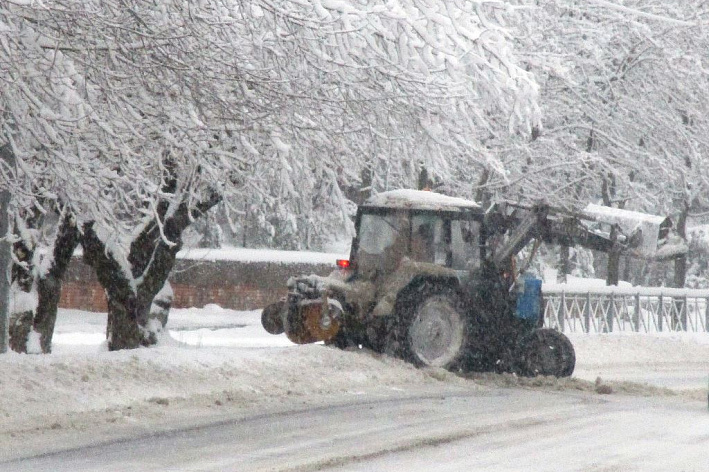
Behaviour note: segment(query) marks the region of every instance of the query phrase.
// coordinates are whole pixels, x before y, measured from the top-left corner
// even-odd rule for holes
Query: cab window
[[[477,221],[463,220],[452,220],[451,225],[452,266],[452,268],[460,270],[467,270],[479,266],[480,262],[480,225]]]
[[[436,215],[424,214],[420,215],[416,215],[412,217],[412,228],[410,258],[416,261],[434,263],[440,265],[449,265],[448,260],[449,247],[447,233],[446,222]]]

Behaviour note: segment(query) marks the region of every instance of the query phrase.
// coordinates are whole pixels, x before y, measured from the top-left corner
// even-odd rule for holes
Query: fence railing
[[[645,332],[709,332],[709,290],[703,290],[660,288],[595,287],[588,290],[576,289],[568,289],[558,285],[543,288],[544,302],[543,310],[545,326],[565,332],[604,333],[620,331]]]

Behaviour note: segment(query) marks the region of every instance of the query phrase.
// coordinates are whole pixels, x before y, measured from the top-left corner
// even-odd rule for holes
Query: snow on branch
[[[647,19],[656,22],[660,22],[678,26],[692,27],[698,25],[697,23],[655,14],[645,12],[637,9],[624,6],[605,0],[589,0],[593,3],[606,8],[636,17]]]

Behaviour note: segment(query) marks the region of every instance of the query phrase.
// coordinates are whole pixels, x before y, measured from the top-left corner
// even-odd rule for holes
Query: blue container
[[[537,323],[541,314],[542,290],[541,292],[542,280],[529,275],[524,275],[517,280],[518,287],[517,294],[516,313],[517,317],[527,320],[533,323]]]

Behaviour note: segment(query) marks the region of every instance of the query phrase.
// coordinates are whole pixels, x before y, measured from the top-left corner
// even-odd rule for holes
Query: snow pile
[[[709,333],[657,333],[649,334],[625,332],[603,335],[569,334],[579,360],[574,376],[590,380],[599,376],[605,379],[647,383],[680,391],[690,391],[696,393],[695,397],[706,398],[709,378]]]

